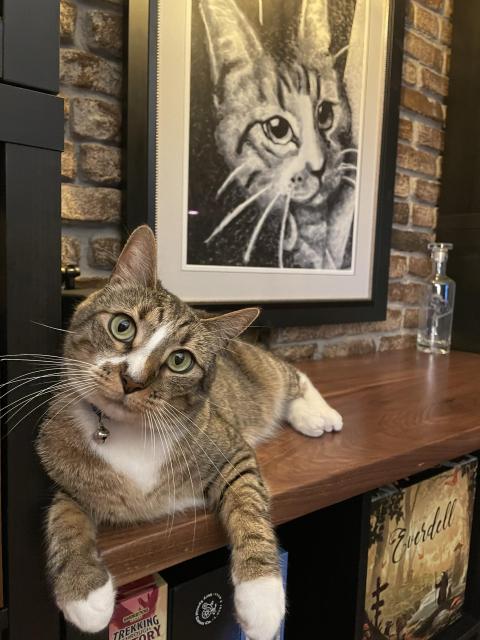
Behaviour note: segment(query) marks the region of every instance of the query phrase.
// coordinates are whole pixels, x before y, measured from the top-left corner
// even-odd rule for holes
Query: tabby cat
[[[352,115],[342,72],[348,47],[332,54],[327,0],[303,0],[300,5],[296,38],[284,44],[278,56],[263,44],[257,31],[233,0],[200,0],[200,10],[204,25],[214,94],[215,134],[216,147],[231,172],[217,191],[220,196],[230,187],[236,187],[243,198],[211,231],[206,240],[207,248],[218,253],[223,265],[234,260],[244,265],[326,269],[350,268],[351,264],[351,235],[353,221],[357,149],[352,131]],[[233,245],[242,246],[243,256],[239,262]],[[272,251],[270,234],[276,234]],[[248,214],[252,208],[256,209],[256,218]],[[361,75],[361,59],[356,68]],[[193,225],[204,221],[188,220]]]
[[[63,378],[70,395],[54,397],[38,436],[37,449],[46,471],[59,488],[47,515],[48,565],[56,601],[67,619],[85,631],[94,632],[105,627],[112,616],[116,588],[96,548],[96,527],[101,524],[115,525],[154,520],[183,509],[207,505],[217,511],[231,541],[231,569],[238,620],[251,640],[272,640],[284,616],[285,605],[275,533],[270,520],[268,491],[257,468],[254,445],[275,433],[278,425],[286,419],[297,430],[311,437],[342,429],[342,418],[323,399],[304,374],[260,348],[236,339],[256,319],[259,309],[251,308],[211,317],[195,310],[165,290],[156,279],[156,242],[149,227],[139,227],[130,237],[106,286],[78,305],[65,340]]]

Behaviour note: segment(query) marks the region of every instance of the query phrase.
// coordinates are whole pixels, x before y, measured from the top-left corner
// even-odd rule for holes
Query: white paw
[[[285,595],[281,578],[277,576],[267,576],[239,583],[235,588],[234,599],[237,616],[242,627],[249,640],[274,640],[285,614]]]
[[[67,602],[60,605],[66,619],[78,627],[81,631],[93,633],[97,632],[105,628],[108,624],[113,614],[115,602],[115,591],[110,577],[105,585],[89,593],[86,599]]]
[[[290,424],[298,431],[306,435],[313,437],[321,436],[325,432],[338,431],[342,430],[343,422],[341,415],[328,404],[306,376],[300,373],[300,385],[304,395],[292,401],[288,407],[287,418]]]

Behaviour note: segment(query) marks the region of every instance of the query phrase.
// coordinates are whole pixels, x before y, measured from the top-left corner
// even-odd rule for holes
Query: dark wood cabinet
[[[34,321],[61,326],[60,276],[60,156],[63,145],[63,101],[53,95],[58,91],[59,19],[59,0],[2,0],[0,4],[0,177],[0,353],[55,353],[57,349],[56,333],[35,325]],[[42,534],[44,511],[51,491],[33,449],[36,426],[42,412],[40,407],[19,424],[2,420],[1,463],[2,548],[3,573],[1,577],[3,592],[0,626],[4,636],[10,640],[33,638],[53,640],[60,636],[60,619],[50,596],[45,574]],[[0,371],[1,383],[25,370],[19,363],[3,362]],[[21,396],[1,396],[0,407]]]
[[[448,272],[457,282],[457,295],[454,318],[453,348],[480,352],[480,332],[478,318],[480,314],[480,94],[480,4],[476,2],[456,2],[453,19],[453,36],[444,161],[439,213],[438,239],[455,243],[450,256]]]

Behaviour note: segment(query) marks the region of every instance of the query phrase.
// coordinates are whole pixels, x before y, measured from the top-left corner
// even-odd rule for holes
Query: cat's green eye
[[[270,140],[276,144],[286,145],[290,142],[294,141],[295,135],[288,121],[281,116],[275,116],[262,123],[262,127],[265,134]]]
[[[318,125],[321,130],[325,130],[330,129],[333,124],[334,117],[333,104],[327,101],[323,101],[319,106],[317,112],[317,119]]]
[[[109,326],[110,332],[115,339],[124,342],[131,342],[134,338],[136,334],[136,326],[134,321],[128,316],[124,314],[116,314],[111,320]]]
[[[185,373],[191,370],[195,362],[194,358],[190,352],[185,350],[177,350],[170,354],[167,360],[167,365],[172,372],[179,373]]]

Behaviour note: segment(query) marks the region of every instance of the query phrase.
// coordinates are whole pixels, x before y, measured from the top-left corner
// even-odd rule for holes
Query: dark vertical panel
[[[128,41],[127,101],[128,107],[126,120],[127,124],[126,135],[126,179],[125,220],[129,232],[139,225],[147,223],[154,227],[155,205],[154,198],[155,176],[155,130],[156,44],[156,3],[149,0],[130,0],[128,8]]]
[[[58,150],[63,150],[64,143],[63,100],[55,96],[23,88],[0,83],[0,141]]]
[[[33,320],[59,327],[61,322],[60,303],[60,152],[5,144],[1,148],[0,224],[0,353],[55,353],[58,346],[58,333],[33,325]],[[36,427],[42,410],[31,415],[2,441],[3,513],[7,518],[4,533],[7,605],[9,609],[9,640],[25,640],[32,637],[41,640],[55,640],[59,633],[59,618],[50,597],[45,577],[42,526],[45,508],[50,496],[50,490],[33,449]],[[3,367],[2,377],[12,378],[22,369],[12,362]],[[4,435],[12,425],[2,424]]]
[[[456,2],[454,4],[452,48],[443,170],[442,181],[442,191],[440,199],[440,211],[442,217],[459,214],[480,212],[480,182],[478,178],[480,170],[480,2]]]
[[[439,205],[439,222],[437,236],[440,241],[453,242],[454,248],[449,260],[448,273],[457,283],[457,291],[453,327],[453,347],[457,349],[480,352],[480,336],[478,319],[480,312],[480,181],[478,177],[480,170],[480,2],[455,2],[454,7],[452,52],[441,194]]]
[[[4,42],[3,79],[7,82],[43,90],[54,93],[58,92],[59,40],[59,0],[3,0]]]

